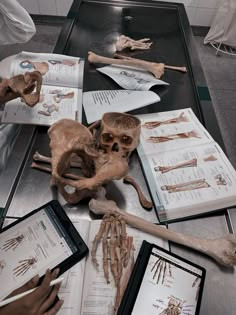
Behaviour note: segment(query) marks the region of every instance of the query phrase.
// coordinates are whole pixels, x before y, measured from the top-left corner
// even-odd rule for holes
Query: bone
[[[103,195],[103,198],[93,199],[89,202],[89,206],[90,210],[96,214],[105,214],[115,212],[120,213],[123,217],[127,224],[128,224],[147,233],[151,234],[160,238],[192,248],[205,254],[211,257],[220,264],[221,264],[227,267],[233,267],[236,263],[236,236],[233,234],[228,234],[220,238],[214,239],[204,239],[176,232],[162,227],[152,223],[133,215],[123,211],[117,207],[114,201],[106,200]]]
[[[31,168],[32,168],[44,171],[44,172],[51,173],[52,171],[53,170],[49,167],[46,167],[41,165],[34,162],[31,164]],[[63,174],[63,177],[69,178],[75,180],[79,180],[84,179],[84,177],[75,175],[70,173],[67,173]]]
[[[152,210],[151,209],[153,208],[153,205],[151,201],[147,200],[142,191],[140,187],[136,182],[131,176],[125,176],[123,180],[124,183],[128,183],[132,185],[135,189],[137,191],[140,203],[141,204],[143,208]]]
[[[104,57],[96,54],[92,52],[88,52],[88,61],[91,63],[112,64],[124,65],[127,66],[139,68],[147,71],[152,73],[159,80],[164,73],[164,69],[167,69],[179,71],[184,73],[188,71],[187,70],[186,67],[181,67],[169,66],[162,63],[158,63],[146,61],[129,57],[116,54],[114,56],[120,59]]]
[[[127,48],[130,48],[130,50],[146,50],[150,49],[150,48],[153,43],[148,41],[151,39],[149,38],[145,38],[137,40],[135,40],[131,38],[124,35],[121,35],[118,39],[115,45],[117,51],[120,51]]]

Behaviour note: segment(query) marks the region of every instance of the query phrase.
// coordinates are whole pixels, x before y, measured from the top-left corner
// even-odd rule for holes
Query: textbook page
[[[98,90],[100,91],[83,92],[83,104],[88,124],[101,119],[103,114],[107,112],[126,112],[142,107],[155,103],[160,101],[160,97],[155,93],[151,91],[145,91],[123,90]]]
[[[26,72],[39,71],[42,75],[43,80],[43,84],[62,86],[72,87],[77,88],[82,88],[83,76],[84,60],[76,57],[69,56],[50,53],[34,53],[22,51],[14,59],[11,64],[10,70],[11,76],[22,74]]]
[[[213,142],[214,140],[200,122],[193,112],[191,108],[185,109],[141,115],[136,115],[141,121],[141,133],[139,145],[137,149],[140,156],[143,154],[147,155],[151,153],[162,152],[189,147],[201,144]]]
[[[110,65],[101,68],[97,68],[97,72],[98,71],[110,77],[111,78],[119,85],[123,88],[129,90],[139,90],[146,91],[150,89],[152,87],[156,85],[168,85],[170,84],[154,77],[154,75],[144,70],[126,66],[114,65]]]
[[[5,105],[3,114],[2,119],[2,123],[10,123],[29,124],[44,125],[48,126],[61,119],[66,118],[82,122],[82,89],[71,88],[67,87],[60,87],[48,85],[43,85],[41,89],[39,102],[33,107],[30,107],[25,104],[22,99],[18,98],[8,102]]]
[[[174,219],[180,217],[184,217],[230,206],[236,205],[236,172],[221,148],[217,143],[211,143],[182,149],[177,151],[160,152],[157,154],[151,154],[141,158],[144,171],[158,214],[159,220]]]
[[[108,285],[104,277],[103,266],[102,242],[100,242],[98,246],[97,252],[96,256],[99,264],[99,271],[95,268],[91,261],[91,254],[87,259],[84,282],[82,308],[81,315],[86,315],[90,314],[97,315],[114,315],[114,301],[116,293],[116,289],[114,283],[111,273],[110,274],[110,282]],[[135,249],[134,254],[136,260],[140,248],[144,239],[152,243],[158,244],[160,246],[168,249],[168,242],[162,240],[133,228],[127,226],[127,233],[129,236],[133,236],[134,245]],[[97,233],[101,224],[101,220],[96,220],[91,222],[90,226],[89,241],[90,254],[91,253],[92,241]]]
[[[85,270],[86,258],[84,258],[78,263],[61,276],[65,277],[64,278],[58,294],[60,298],[64,300],[64,302],[61,309],[59,310],[58,315],[70,315],[81,314],[81,307],[83,291],[84,277]],[[85,242],[88,244],[88,240],[90,221],[88,220],[81,219],[77,221],[73,221],[73,223],[79,233]]]

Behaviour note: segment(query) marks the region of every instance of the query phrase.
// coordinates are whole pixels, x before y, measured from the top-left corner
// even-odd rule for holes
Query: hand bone
[[[105,214],[114,212],[122,214],[126,223],[145,232],[166,240],[170,241],[192,248],[205,254],[211,257],[221,264],[225,266],[230,267],[236,265],[236,236],[233,234],[227,234],[227,235],[217,239],[204,239],[187,235],[173,231],[169,229],[165,229],[161,226],[152,223],[133,215],[123,211],[117,207],[117,205],[112,201],[104,199],[102,200],[96,199],[92,199],[89,203],[90,210],[97,214]]]
[[[131,39],[131,38],[124,35],[121,35],[118,39],[115,46],[117,51],[120,51],[126,48],[130,48],[132,50],[145,50],[150,49],[150,47],[152,44],[152,42],[147,43],[150,39],[151,38],[146,38],[138,40]]]
[[[115,56],[120,59],[118,59],[105,57],[97,55],[93,52],[89,52],[88,55],[88,61],[91,63],[113,64],[119,65],[123,65],[142,69],[152,73],[157,79],[161,79],[160,78],[164,73],[164,69],[177,70],[175,71],[187,72],[186,67],[182,67],[168,66],[162,63],[156,63],[142,60],[120,55],[115,54]]]

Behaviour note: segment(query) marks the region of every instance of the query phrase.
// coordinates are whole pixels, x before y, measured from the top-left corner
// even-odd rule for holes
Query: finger
[[[46,299],[50,292],[50,283],[52,279],[52,274],[50,270],[48,269],[46,272],[45,276],[41,284],[31,295],[33,299],[39,301],[41,303]]]
[[[31,289],[35,288],[39,280],[39,275],[36,275],[36,276],[32,278],[32,279],[27,282],[22,286],[13,291],[7,298],[21,293]]]
[[[40,311],[43,313],[50,308],[53,304],[59,291],[61,284],[58,284],[54,286],[50,294],[44,302],[40,308]]]
[[[50,310],[43,314],[44,315],[55,315],[59,310],[62,306],[64,302],[64,300],[59,300]]]

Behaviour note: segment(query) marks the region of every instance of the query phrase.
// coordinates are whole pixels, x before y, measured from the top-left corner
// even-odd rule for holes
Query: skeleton
[[[130,48],[130,50],[146,50],[150,49],[151,45],[154,43],[150,42],[147,42],[151,39],[150,38],[146,38],[138,40],[131,39],[131,38],[124,35],[121,35],[118,39],[115,45],[117,51],[120,51],[127,48]]]
[[[77,122],[67,119],[61,120],[51,126],[48,132],[50,139],[50,144],[52,159],[46,159],[47,162],[51,162],[52,167],[51,169],[40,166],[34,163],[33,165],[44,170],[52,172],[52,184],[56,185],[64,198],[69,203],[76,203],[85,198],[93,196],[98,187],[111,181],[111,180],[124,178],[128,171],[128,159],[132,151],[137,147],[139,139],[141,124],[139,119],[131,115],[120,113],[105,113],[101,121],[101,129],[100,134],[96,140],[89,129]],[[82,174],[81,176],[76,177],[68,172],[73,157],[79,157]]]
[[[99,242],[102,241],[103,259],[103,266],[104,276],[107,282],[110,283],[109,274],[109,268],[114,280],[117,290],[114,305],[114,311],[115,313],[119,305],[122,297],[130,276],[134,265],[134,255],[133,238],[128,236],[126,232],[126,224],[121,215],[105,214],[100,226],[100,228],[93,241],[91,253],[91,257],[92,261],[96,268],[100,267],[99,266],[96,256],[96,252],[98,247]]]
[[[109,200],[105,199],[104,190],[100,190],[100,196],[96,199],[90,200],[89,205],[90,210],[96,214],[101,214],[114,213],[121,214],[127,224],[136,228],[165,240],[171,241],[194,249],[203,253],[211,257],[218,262],[218,263],[228,267],[233,267],[236,263],[236,236],[233,234],[228,234],[220,238],[214,239],[204,239],[176,232],[170,229],[166,229],[161,226],[152,223],[133,215],[123,211],[117,207],[114,201]]]
[[[165,142],[178,139],[184,139],[193,137],[194,138],[200,138],[197,133],[193,130],[193,131],[182,133],[176,134],[165,136],[150,136],[147,140],[147,142],[158,143]]]
[[[219,174],[215,176],[215,178],[217,185],[227,185],[227,183],[225,179],[223,178],[221,174]]]
[[[32,258],[21,260],[19,262],[19,266],[15,267],[13,270],[14,272],[12,273],[16,276],[24,275],[27,271],[37,263],[37,259],[34,257]]]
[[[160,125],[169,124],[179,123],[183,122],[187,122],[189,121],[187,117],[184,116],[184,113],[181,113],[178,117],[169,119],[165,121],[153,121],[145,122],[142,126],[143,128],[152,129],[159,127]]]
[[[35,71],[33,72],[26,72],[23,76],[22,74],[11,77],[13,78],[7,79],[7,81],[10,91],[13,95],[14,96],[10,99],[21,97],[26,104],[31,107],[35,106],[39,101],[40,93],[42,82],[42,76],[39,71]],[[36,91],[34,92],[35,87]]]
[[[5,241],[5,243],[3,245],[3,250],[6,251],[10,249],[14,250],[21,244],[25,237],[23,234],[20,234],[20,235],[16,237]]]
[[[91,63],[112,64],[116,64],[120,65],[133,67],[142,69],[152,73],[159,80],[164,73],[164,69],[174,70],[179,71],[184,73],[188,71],[187,70],[186,67],[181,67],[169,66],[162,63],[158,63],[146,61],[129,57],[116,54],[114,56],[119,59],[105,57],[97,55],[93,52],[89,52],[88,55],[88,61]]]

